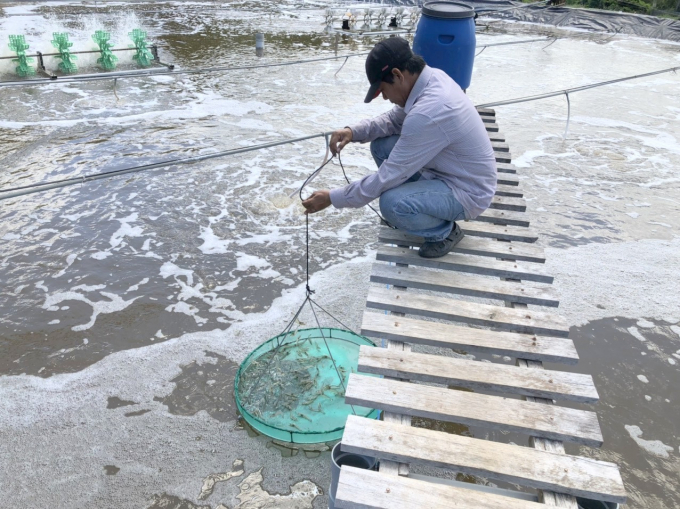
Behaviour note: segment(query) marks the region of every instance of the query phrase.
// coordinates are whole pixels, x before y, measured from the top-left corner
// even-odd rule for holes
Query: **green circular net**
[[[261,345],[246,358],[237,372],[235,384],[235,399],[242,416],[257,431],[278,440],[296,443],[316,443],[341,439],[347,416],[353,414],[369,417],[377,417],[379,411],[345,403],[344,394],[350,373],[356,372],[360,345],[375,346],[370,340],[350,331],[332,328],[297,329],[272,338]]]

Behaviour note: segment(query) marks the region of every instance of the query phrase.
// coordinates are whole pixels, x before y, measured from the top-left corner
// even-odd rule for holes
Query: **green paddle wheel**
[[[16,72],[19,76],[24,77],[35,75],[36,69],[28,64],[34,61],[34,59],[26,56],[26,51],[30,46],[26,44],[24,35],[9,35],[9,48],[17,54],[17,58],[13,58],[12,61],[17,63]]]
[[[97,30],[93,36],[93,39],[99,47],[101,55],[97,60],[97,62],[104,70],[114,70],[116,66],[118,59],[112,52],[113,45],[110,41],[110,33],[99,30]]]
[[[56,58],[62,59],[58,66],[59,70],[66,74],[71,74],[77,72],[77,67],[74,61],[77,57],[71,54],[70,49],[73,45],[69,40],[67,33],[53,33],[53,39],[51,42],[54,47],[58,50],[59,54]]]
[[[152,52],[148,49],[146,40],[147,34],[146,32],[139,29],[133,29],[133,31],[128,34],[133,41],[137,51],[133,58],[141,67],[149,67],[154,59]]]

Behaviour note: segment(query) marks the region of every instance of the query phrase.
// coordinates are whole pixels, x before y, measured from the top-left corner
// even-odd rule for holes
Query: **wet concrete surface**
[[[217,360],[214,364],[200,364],[196,362],[181,367],[183,373],[170,381],[176,385],[172,393],[167,396],[154,398],[154,400],[166,405],[169,412],[175,415],[193,415],[200,411],[205,411],[213,418],[223,422],[233,421],[239,416],[234,397],[234,379],[239,366],[225,357],[213,352],[205,351],[206,356]]]

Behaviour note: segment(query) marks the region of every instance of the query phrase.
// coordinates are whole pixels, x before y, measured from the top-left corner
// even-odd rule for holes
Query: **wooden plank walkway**
[[[579,359],[566,322],[556,311],[560,301],[551,285],[553,277],[544,269],[545,255],[530,224],[517,167],[513,166],[510,149],[497,125],[494,109],[479,109],[496,156],[499,183],[491,207],[475,220],[459,223],[466,235],[451,253],[439,259],[420,259],[416,250],[424,240],[384,226],[379,229],[380,246],[372,270],[361,334],[381,340],[385,348],[361,347],[357,373],[350,374],[345,402],[384,410],[382,421],[349,416],[341,449],[380,458],[379,472],[342,466],[335,506],[346,508],[535,508],[546,506],[578,509],[575,496],[623,504],[627,496],[616,464],[565,454],[563,441],[598,448],[604,440],[595,412],[557,405],[565,400],[589,405],[599,399],[591,375],[542,368],[545,361],[573,366]],[[444,469],[538,490],[538,503],[504,489],[491,493],[466,488],[466,483],[447,485],[432,477],[409,478],[411,464]],[[412,427],[411,417],[425,418],[504,433],[512,432],[528,435],[530,447]],[[445,353],[455,350],[483,356],[515,358],[515,365]],[[437,347],[438,354],[411,351],[413,346],[418,349]]]

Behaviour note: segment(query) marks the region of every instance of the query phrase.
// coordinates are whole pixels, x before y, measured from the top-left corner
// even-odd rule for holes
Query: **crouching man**
[[[314,192],[303,204],[307,213],[315,213],[332,205],[337,208],[359,208],[378,198],[382,215],[390,224],[407,233],[423,237],[425,241],[418,251],[421,257],[436,258],[448,254],[464,235],[456,221],[476,218],[489,206],[496,190],[497,175],[494,153],[484,125],[474,106],[456,83],[443,71],[429,67],[421,57],[413,54],[406,39],[392,37],[379,42],[368,55],[365,67],[370,86],[364,102],[370,102],[381,94],[395,106],[384,114],[336,131],[331,136],[330,147],[333,154],[337,154],[350,142],[371,142],[371,151],[379,171],[341,188]]]

